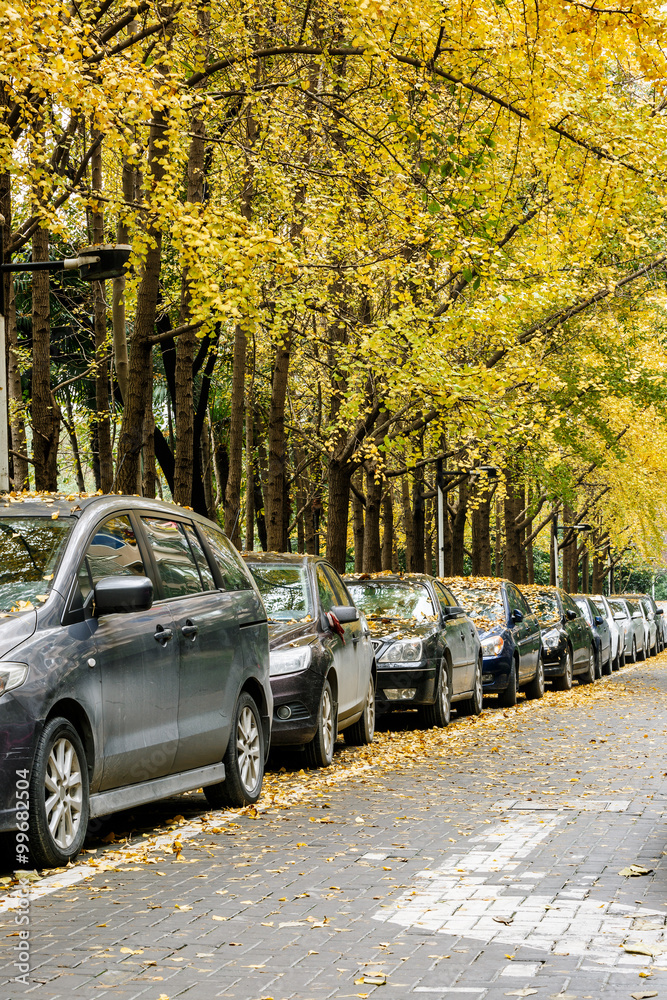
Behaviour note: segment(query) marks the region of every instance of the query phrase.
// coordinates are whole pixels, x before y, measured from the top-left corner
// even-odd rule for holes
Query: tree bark
[[[490,536],[491,502],[488,494],[478,500],[478,505],[473,509],[471,521],[472,533],[472,576],[491,576],[491,540]]]
[[[113,464],[109,402],[109,369],[107,337],[105,282],[92,281],[95,349],[95,381],[97,436],[100,467],[100,480],[102,492],[107,493],[111,490],[113,482]],[[102,162],[102,143],[95,148],[91,158],[91,177],[93,191],[101,194],[103,185]],[[93,244],[104,244],[104,216],[100,201],[91,212]],[[94,133],[95,138],[99,138],[99,133]]]
[[[468,481],[463,479],[458,488],[458,501],[452,527],[452,575],[459,576],[464,575],[464,559],[465,555],[464,542],[468,500]]]
[[[364,569],[364,551],[365,537],[364,514],[364,505],[358,494],[353,489],[352,494],[353,528],[354,550],[354,573],[361,573]],[[350,482],[360,490],[362,485],[362,478],[360,473],[355,473]]]
[[[30,488],[29,465],[28,461],[19,455],[26,455],[28,450],[25,423],[25,413],[21,379],[17,356],[17,348],[16,307],[13,282],[8,280],[5,285],[8,304],[7,324],[8,358],[8,387],[9,411],[12,446],[15,453],[12,457],[13,467],[13,487],[17,492]]]
[[[37,490],[57,491],[57,456],[59,440],[60,412],[50,389],[50,334],[49,275],[46,270],[32,274],[32,324],[33,342],[32,397],[33,457],[35,467],[35,485]],[[33,235],[33,262],[48,260],[49,238],[46,230],[38,228]]]
[[[433,533],[432,529],[433,515],[433,504],[429,499],[425,505],[425,572],[430,575],[435,575],[433,561]]]
[[[370,573],[377,572],[382,569],[382,553],[380,541],[380,521],[382,502],[382,478],[375,464],[371,464],[366,467],[366,516],[363,551],[363,571]]]
[[[383,535],[382,542],[381,567],[383,571],[391,571],[393,567],[394,537],[393,500],[393,493],[391,484],[388,482],[382,502]]]
[[[403,521],[403,526],[405,538],[405,568],[406,572],[414,572],[414,524],[412,511],[410,503],[408,477],[405,475],[400,477],[401,481],[401,494]]]
[[[254,451],[254,358],[253,360],[253,370],[251,374],[251,381],[246,402],[245,423],[245,471],[246,481],[245,504],[245,551],[254,551],[254,522],[255,510],[254,501],[255,497],[253,457]]]
[[[284,492],[286,468],[285,409],[290,359],[290,351],[287,344],[277,345],[274,364],[269,419],[268,445],[269,449],[267,486],[265,503],[267,534],[267,542],[270,551],[283,551],[284,531],[284,509],[285,503]]]
[[[581,573],[582,577],[581,592],[586,594],[590,592],[589,587],[590,574],[589,563],[589,553],[588,548],[585,544],[581,556]]]
[[[208,517],[214,521],[216,511],[213,490],[212,462],[211,447],[211,433],[208,411],[204,420],[199,444],[201,455],[201,461],[205,500]]]
[[[501,510],[500,501],[496,499],[495,506],[495,524],[494,547],[494,574],[497,578],[502,576],[502,539],[501,516]]]
[[[350,480],[354,468],[348,463],[340,463],[332,457],[328,464],[328,487],[327,536],[326,549],[328,561],[341,573],[345,573],[347,554],[347,541],[349,506]]]
[[[504,573],[506,578],[516,583],[522,583],[522,565],[523,555],[521,547],[521,540],[520,529],[517,528],[524,505],[524,490],[514,469],[508,468],[505,473],[506,479],[506,495],[504,504],[505,522],[505,550]]]
[[[414,572],[424,573],[424,522],[425,518],[423,493],[424,471],[422,466],[413,471],[413,502],[412,506],[413,512],[413,554]]]

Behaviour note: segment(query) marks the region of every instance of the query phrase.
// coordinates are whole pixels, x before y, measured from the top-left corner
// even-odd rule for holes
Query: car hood
[[[502,625],[498,624],[490,628],[482,631],[477,625],[480,641],[492,636],[501,635],[505,637],[510,630],[507,625]]]
[[[9,614],[5,617],[0,617],[0,658],[4,658],[18,645],[32,636],[36,628],[37,616],[36,608],[22,612]]]
[[[312,621],[301,621],[269,622],[269,646],[270,650],[293,644],[303,645],[305,639],[314,639],[317,630],[316,623]]]
[[[377,651],[389,645],[397,639],[408,638],[417,638],[424,639],[429,637],[437,631],[438,626],[432,622],[419,623],[413,622],[389,620],[385,622],[373,621],[369,622],[371,640],[374,650]]]

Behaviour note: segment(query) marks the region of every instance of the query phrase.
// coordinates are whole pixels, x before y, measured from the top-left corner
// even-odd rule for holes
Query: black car
[[[580,610],[571,597],[562,589],[546,585],[522,585],[522,591],[536,614],[541,627],[545,678],[553,681],[553,686],[558,690],[571,690],[574,676],[582,683],[592,683],[596,677],[593,634]]]
[[[216,524],[176,505],[130,496],[48,496],[7,497],[0,514],[0,831],[18,828],[16,844],[30,851],[30,866],[63,865],[76,856],[84,841],[88,819],[202,786],[211,805],[241,805],[256,801],[260,794],[272,712],[266,615],[259,596],[239,555]]]
[[[600,613],[590,595],[574,594],[571,597],[580,610],[588,625],[591,630],[593,636],[595,659],[595,673],[597,678],[603,675],[611,675],[613,667],[612,660],[612,646],[611,631],[605,617]]]
[[[394,575],[384,573],[347,576],[346,582],[356,605],[364,613],[371,631],[378,672],[377,691],[378,710],[419,707],[423,721],[430,726],[447,726],[453,702],[463,714],[479,714],[482,709],[482,661],[479,638],[475,627],[448,589],[430,576],[422,574]]]
[[[506,707],[516,704],[518,690],[523,687],[528,698],[542,698],[544,691],[544,672],[541,651],[541,639],[539,623],[518,588],[509,581],[498,578],[476,577],[458,577],[442,580],[475,623],[480,635],[483,658],[483,693],[498,693],[500,705]]]
[[[270,679],[274,700],[271,747],[304,747],[309,766],[328,766],[332,759],[337,733],[345,730],[346,742],[358,745],[372,742],[375,726],[375,690],[376,672],[372,647],[367,626],[339,575],[331,565],[319,557],[289,553],[251,552],[243,556],[264,601],[269,622],[270,648]]]

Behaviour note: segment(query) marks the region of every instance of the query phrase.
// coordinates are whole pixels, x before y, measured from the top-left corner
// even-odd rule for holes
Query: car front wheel
[[[510,669],[507,688],[499,695],[498,699],[500,707],[511,707],[517,704],[517,688],[518,690],[517,677],[518,665],[513,662]]]
[[[205,796],[212,807],[241,807],[256,802],[260,796],[264,773],[264,739],[260,714],[254,699],[246,692],[242,692],[235,706],[229,742],[223,758],[226,776],[224,781],[204,788]]]
[[[444,728],[449,724],[451,717],[451,685],[448,674],[446,660],[442,660],[436,684],[436,694],[433,704],[423,706],[420,713],[423,724],[427,728],[439,727]]]
[[[73,860],[81,849],[86,835],[89,813],[89,787],[86,755],[79,735],[67,719],[58,716],[47,722],[38,742],[30,783],[29,828],[29,840],[31,863],[35,868],[62,866]]]
[[[473,693],[471,697],[461,702],[458,707],[460,714],[467,715],[478,716],[481,714],[483,706],[483,687],[482,676],[483,662],[480,656],[476,669]]]
[[[573,683],[573,677],[572,654],[570,648],[567,646],[565,657],[565,667],[564,672],[561,676],[554,678],[553,685],[556,690],[563,691],[567,691],[571,690]]]
[[[345,740],[347,744],[360,746],[372,743],[375,730],[375,677],[371,674],[363,713],[359,719],[345,732]]]
[[[531,700],[541,699],[543,697],[545,688],[544,670],[541,654],[538,659],[536,674],[532,681],[525,688],[527,698]]]
[[[314,738],[306,745],[305,752],[308,765],[314,768],[327,767],[332,763],[335,742],[337,733],[337,713],[332,691],[329,681],[325,679],[320,700],[316,732]]]
[[[590,684],[594,682],[596,677],[596,659],[594,650],[591,648],[589,655],[589,660],[588,667],[585,673],[580,676],[579,680],[581,684]]]

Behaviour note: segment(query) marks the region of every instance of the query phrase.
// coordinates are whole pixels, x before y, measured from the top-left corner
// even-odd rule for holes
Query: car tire
[[[553,683],[554,689],[560,691],[568,691],[572,689],[573,683],[573,676],[572,655],[569,645],[566,649],[566,656],[565,671],[561,676],[554,678]]]
[[[350,745],[360,746],[371,744],[374,739],[376,706],[375,691],[375,676],[371,673],[363,712],[359,719],[345,731],[345,742]]]
[[[422,706],[420,714],[422,723],[426,728],[438,727],[442,728],[447,727],[451,719],[451,698],[452,690],[446,660],[442,660],[436,683],[436,693],[434,703]]]
[[[637,663],[638,656],[635,637],[633,636],[631,653],[629,659],[631,663]]]
[[[517,675],[518,666],[514,660],[512,663],[508,684],[505,690],[499,694],[498,702],[500,707],[512,707],[516,705],[517,701],[517,692],[518,690]]]
[[[305,748],[305,755],[308,766],[312,768],[319,768],[328,767],[333,760],[334,748],[337,735],[337,711],[330,683],[327,679],[325,679],[318,709],[317,726],[315,735]]]
[[[85,839],[89,815],[89,780],[87,759],[80,736],[68,720],[62,717],[55,717],[46,723],[38,741],[30,780],[29,833],[30,862],[33,868],[61,867],[72,861],[79,854]]]
[[[611,646],[610,647],[609,656],[607,662],[603,668],[602,673],[606,676],[611,676],[613,669],[613,661],[612,657]]]
[[[457,706],[459,714],[469,716],[479,716],[483,708],[483,685],[482,678],[483,662],[480,657],[477,666],[474,687],[472,696],[460,702]]]
[[[594,649],[595,667],[595,680],[600,679],[602,675],[601,654],[601,649]]]
[[[588,666],[586,672],[579,676],[579,682],[584,685],[591,684],[596,680],[596,658],[594,649],[591,647]]]
[[[612,662],[612,670],[615,672],[619,671],[621,667],[621,659],[620,644],[619,649],[616,656]]]
[[[545,688],[544,667],[541,653],[538,660],[535,677],[529,683],[525,688],[526,697],[530,700],[537,700],[543,697]]]
[[[203,792],[212,808],[229,807],[236,808],[252,804],[257,801],[261,793],[264,771],[265,749],[260,713],[254,700],[247,692],[242,692],[237,701],[232,719],[229,742],[223,758],[226,775],[224,781],[205,787]]]

